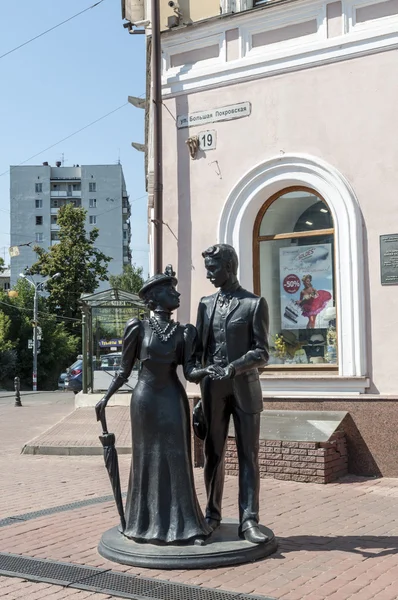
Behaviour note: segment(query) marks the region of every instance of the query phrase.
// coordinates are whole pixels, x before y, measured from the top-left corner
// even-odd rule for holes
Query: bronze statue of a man
[[[266,543],[267,537],[259,530],[259,470],[258,463],[260,416],[263,406],[262,392],[257,368],[264,366],[268,359],[268,308],[265,299],[243,289],[237,279],[238,257],[233,247],[226,244],[217,244],[203,252],[207,277],[220,290],[213,295],[202,298],[199,305],[197,322],[198,338],[198,357],[206,374],[201,383],[203,410],[207,427],[204,443],[205,464],[204,473],[207,496],[206,520],[214,531],[220,523],[224,476],[224,459],[229,423],[232,414],[234,424],[239,466],[239,535],[252,543]]]

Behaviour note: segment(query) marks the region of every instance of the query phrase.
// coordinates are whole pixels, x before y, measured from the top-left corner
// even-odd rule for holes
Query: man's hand
[[[209,376],[213,380],[224,380],[233,378],[235,374],[235,369],[233,365],[229,364],[224,368],[218,365],[212,365],[208,367]]]

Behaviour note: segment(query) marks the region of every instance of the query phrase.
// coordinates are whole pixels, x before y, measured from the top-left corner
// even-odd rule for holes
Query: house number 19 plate
[[[203,131],[198,134],[199,140],[199,146],[200,150],[205,151],[213,149],[216,149],[216,144],[217,136],[215,130],[206,130],[208,131]]]

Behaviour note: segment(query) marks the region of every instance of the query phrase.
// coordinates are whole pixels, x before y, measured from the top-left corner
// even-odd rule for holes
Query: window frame
[[[323,202],[330,208],[324,198],[314,189],[304,186],[289,186],[277,192],[265,201],[256,216],[253,228],[253,290],[255,294],[261,296],[261,291],[260,270],[261,266],[260,255],[260,245],[262,242],[275,240],[300,238],[301,237],[332,235],[335,240],[336,231],[335,227],[326,229],[297,232],[289,232],[272,235],[260,235],[260,229],[264,216],[274,202],[286,194],[292,192],[304,192],[313,195]],[[328,363],[322,364],[276,364],[268,365],[260,370],[273,371],[323,371],[339,372],[339,349],[337,345],[337,364],[332,364]],[[333,272],[334,282],[336,281],[336,250],[334,246],[334,268]],[[338,331],[338,306],[336,306],[336,331]]]
[[[43,193],[43,188],[42,190],[43,184],[41,183],[35,183],[35,193]]]
[[[43,199],[41,198],[36,198],[35,201],[35,209],[42,209],[43,207]]]
[[[95,193],[96,191],[96,182],[89,182],[89,192]]]
[[[97,223],[97,215],[89,215],[89,224],[92,225],[96,225]]]
[[[44,234],[41,232],[36,232],[35,235],[35,242],[38,243],[43,243],[44,241]]]
[[[97,199],[95,198],[89,198],[89,208],[93,208],[96,209],[97,207]]]
[[[35,222],[36,226],[43,226],[43,216],[41,215],[36,215],[35,218]]]

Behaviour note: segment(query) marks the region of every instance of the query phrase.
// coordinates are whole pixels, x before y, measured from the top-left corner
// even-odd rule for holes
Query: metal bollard
[[[22,407],[22,405],[20,397],[20,379],[19,377],[15,377],[14,379],[15,399],[15,406],[18,407]]]

